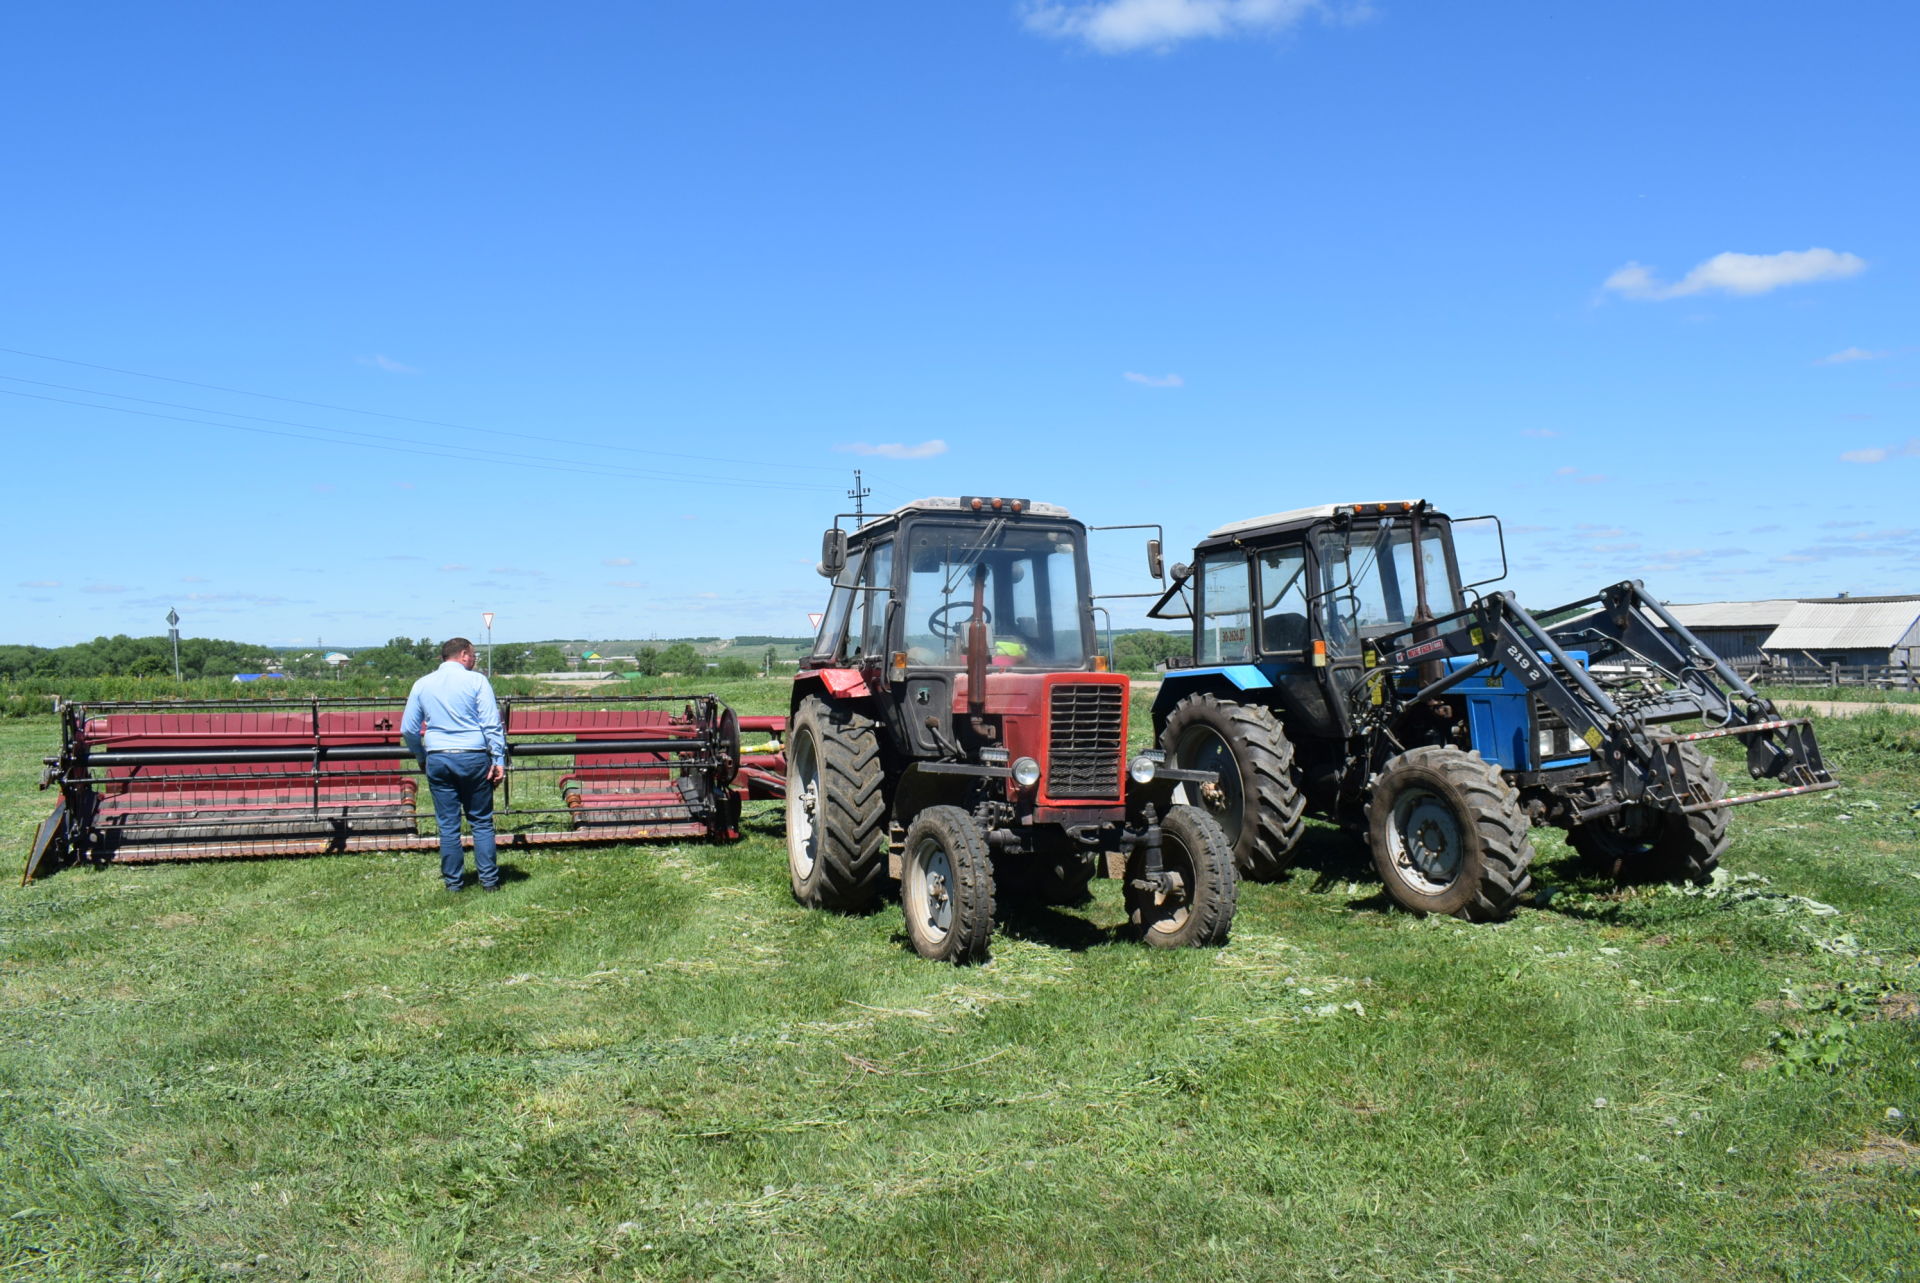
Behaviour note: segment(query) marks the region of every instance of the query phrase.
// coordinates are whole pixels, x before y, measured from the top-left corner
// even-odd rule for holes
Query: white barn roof
[[[1856,649],[1889,650],[1910,642],[1910,635],[1920,632],[1920,597],[1799,601],[1763,645],[1766,650]]]
[[[1791,598],[1758,601],[1705,603],[1689,605],[1667,605],[1669,610],[1688,629],[1744,627],[1748,628],[1775,627],[1784,622],[1797,603]]]

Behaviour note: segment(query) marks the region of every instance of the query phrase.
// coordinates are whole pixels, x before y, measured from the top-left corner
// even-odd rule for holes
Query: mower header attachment
[[[61,798],[37,835],[22,882],[77,861],[95,863],[437,848],[438,837],[423,830],[419,766],[400,742],[401,706],[383,700],[307,700],[61,704],[62,748],[46,761],[41,788],[58,787]],[[495,812],[501,847],[662,838],[734,839],[742,799],[781,797],[784,761],[778,752],[741,753],[740,730],[782,733],[784,718],[741,718],[711,695],[500,698],[508,771]]]

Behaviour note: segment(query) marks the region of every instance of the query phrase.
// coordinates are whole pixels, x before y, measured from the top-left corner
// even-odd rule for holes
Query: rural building
[[[1873,666],[1913,667],[1920,658],[1920,595],[1900,595],[1726,602],[1668,606],[1678,620],[1725,660],[1740,666],[1767,664],[1790,667]]]
[[[1830,665],[1878,665],[1913,666],[1920,648],[1920,595],[1876,597],[1858,597],[1799,601],[1766,641],[1765,651],[1776,663]]]
[[[1669,609],[1682,624],[1720,657],[1737,666],[1759,665],[1765,662],[1764,648],[1768,639],[1797,604],[1793,599],[1774,599],[1761,601],[1708,603],[1693,605],[1668,605]]]

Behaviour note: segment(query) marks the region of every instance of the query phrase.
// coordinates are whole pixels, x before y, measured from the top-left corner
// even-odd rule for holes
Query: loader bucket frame
[[[1838,788],[1822,759],[1809,718],[1787,718],[1648,594],[1640,581],[1623,581],[1592,595],[1534,615],[1509,592],[1494,593],[1425,626],[1417,641],[1413,627],[1379,638],[1380,666],[1355,689],[1357,695],[1370,689],[1373,679],[1441,657],[1473,657],[1474,662],[1447,673],[1396,702],[1400,708],[1440,697],[1454,686],[1497,666],[1513,674],[1584,741],[1613,778],[1608,794],[1568,818],[1582,824],[1635,804],[1683,814]],[[1742,740],[1751,778],[1778,782],[1779,787],[1718,799],[1706,796],[1681,766],[1681,744],[1729,736]],[[1651,679],[1647,690],[1631,694],[1604,689],[1589,668],[1621,655]],[[1695,718],[1708,722],[1707,730],[1678,734],[1655,729],[1659,724]],[[1575,647],[1586,651],[1585,664],[1569,653]]]

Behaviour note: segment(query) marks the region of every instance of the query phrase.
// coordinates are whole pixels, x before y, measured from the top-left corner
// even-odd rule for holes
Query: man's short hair
[[[445,661],[452,660],[462,653],[471,651],[475,648],[470,640],[460,637],[455,637],[442,643],[440,650],[441,659]]]

